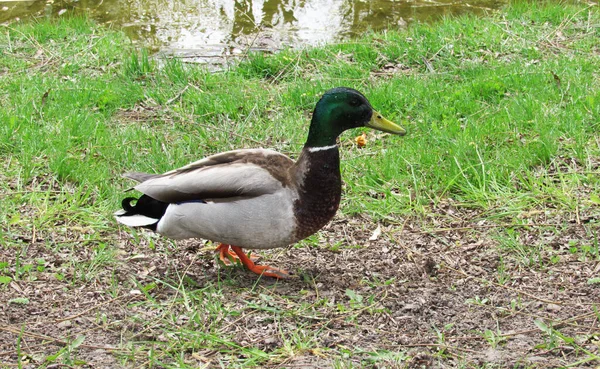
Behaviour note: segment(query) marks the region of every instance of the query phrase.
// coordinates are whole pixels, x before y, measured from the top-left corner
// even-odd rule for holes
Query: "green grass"
[[[518,2],[485,19],[466,16],[430,25],[416,25],[406,31],[369,34],[356,41],[271,55],[254,54],[229,71],[215,73],[174,60],[156,61],[143,50],[136,50],[120,32],[100,27],[85,19],[70,19],[0,27],[0,237],[5,260],[0,260],[0,290],[8,295],[10,283],[54,279],[66,289],[97,285],[114,300],[133,289],[145,298],[127,303],[127,314],[116,322],[97,312],[95,324],[110,331],[128,323],[136,325],[115,355],[121,365],[140,364],[155,367],[194,367],[189,358],[217,352],[219,365],[236,368],[286,364],[299,357],[326,358],[332,367],[398,366],[409,361],[408,351],[369,347],[321,346],[317,342],[331,319],[325,312],[335,311],[335,321],[358,325],[359,317],[389,312],[377,302],[384,297],[377,291],[394,281],[365,281],[360,292],[342,289],[343,302],[320,297],[307,304],[302,294],[319,281],[305,275],[308,288],[297,295],[281,295],[256,281],[242,287],[229,269],[223,269],[219,279],[200,286],[181,269],[168,269],[150,283],[134,272],[124,282],[117,270],[137,260],[126,253],[112,215],[129,183],[119,177],[125,171],[163,172],[216,152],[245,147],[270,147],[295,157],[304,143],[311,111],[322,92],[335,86],[351,86],[363,92],[378,111],[408,128],[407,137],[380,136],[367,130],[369,142],[362,150],[351,144],[361,129],[341,136],[344,191],[340,218],[360,215],[373,222],[363,227],[370,231],[378,221],[401,227],[407,217],[425,225],[434,210],[450,201],[457,207],[478,213],[471,221],[510,225],[489,231],[501,258],[494,283],[509,285],[516,274],[531,269],[543,274],[570,257],[593,266],[600,260],[597,223],[599,201],[600,121],[600,14],[595,6]],[[590,223],[581,223],[586,236],[559,250],[546,241],[530,245],[521,230],[528,229],[531,213],[568,220],[587,214]],[[258,311],[272,315],[266,323],[279,341],[259,348],[229,329],[232,322]],[[170,260],[182,257],[176,244],[134,231],[130,242],[144,250],[141,261],[158,257]],[[574,365],[597,361],[599,356],[574,339],[543,323],[536,323],[545,334],[544,350],[571,344],[579,354]],[[77,353],[83,342],[72,336],[63,348],[37,361],[47,365],[58,360],[67,365],[81,365]],[[305,247],[330,247],[332,252],[361,248],[357,245],[340,243],[322,245],[317,235],[300,244]],[[478,331],[494,350],[508,339],[495,327]],[[444,329],[431,328],[440,340],[436,360],[443,362],[457,356],[445,351]],[[538,227],[539,233],[561,235],[565,229],[552,225]],[[32,244],[41,244],[47,255],[27,256]],[[61,265],[47,261],[49,255],[65,255]]]
[[[369,146],[361,156],[345,152],[344,173],[348,189],[346,213],[367,212],[376,217],[411,212],[418,206],[448,195],[480,207],[518,198],[519,207],[536,204],[543,195],[551,195],[552,188],[538,189],[546,182],[533,169],[546,167],[556,158],[567,157],[586,167],[586,158],[598,154],[593,139],[599,127],[600,96],[597,75],[598,59],[590,56],[596,46],[590,40],[599,34],[596,26],[582,32],[578,22],[562,23],[568,16],[553,9],[545,23],[525,20],[528,13],[522,13],[509,24],[485,23],[466,17],[431,28],[422,25],[405,33],[368,36],[364,41],[296,52],[289,51],[273,56],[256,55],[231,72],[214,74],[170,60],[161,69],[142,52],[129,51],[129,57],[113,45],[127,43],[119,33],[102,33],[87,21],[66,19],[64,26],[44,24],[6,31],[3,38],[11,37],[10,47],[0,62],[4,70],[1,118],[5,123],[0,141],[4,157],[12,157],[23,185],[38,175],[52,175],[57,181],[88,186],[102,194],[100,207],[111,209],[119,190],[113,181],[122,170],[165,170],[202,156],[227,149],[265,144],[293,154],[299,151],[306,134],[308,114],[322,92],[332,86],[349,85],[364,91],[378,110],[408,126],[411,135],[405,138],[390,138]],[[373,74],[387,64],[401,63],[407,74],[377,77]],[[383,193],[384,199],[363,201],[369,189]],[[576,179],[592,186],[597,184],[595,176]],[[141,114],[141,124],[132,124],[132,110]],[[422,58],[429,59],[435,73],[427,73]],[[57,47],[44,47],[44,43],[61,40]],[[415,205],[410,203],[410,192],[418,194]],[[529,187],[525,199],[520,185]],[[39,73],[23,73],[31,66]],[[574,15],[583,20],[587,12]],[[149,155],[139,155],[142,147]]]

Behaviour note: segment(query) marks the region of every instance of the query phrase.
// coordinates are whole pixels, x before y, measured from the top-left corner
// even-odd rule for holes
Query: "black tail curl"
[[[169,204],[150,197],[146,195],[142,195],[139,199],[132,197],[128,197],[122,200],[121,206],[126,213],[121,216],[143,215],[157,220],[156,223],[144,227],[156,231],[156,226],[158,222],[162,217],[164,215]],[[132,201],[136,201],[134,206],[131,203]]]

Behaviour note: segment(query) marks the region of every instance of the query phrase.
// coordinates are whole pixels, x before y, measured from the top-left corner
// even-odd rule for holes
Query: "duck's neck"
[[[332,145],[314,147],[305,146],[295,166],[295,174],[298,185],[299,198],[294,202],[294,211],[297,222],[296,239],[300,240],[316,232],[329,222],[335,214],[339,206],[341,194],[341,182],[339,152],[336,143]]]
[[[340,126],[340,124],[336,124],[330,120],[331,111],[326,109],[322,109],[318,106],[315,110],[312,118],[305,147],[315,148],[322,148],[329,147],[336,144],[337,138],[342,132],[343,130]]]

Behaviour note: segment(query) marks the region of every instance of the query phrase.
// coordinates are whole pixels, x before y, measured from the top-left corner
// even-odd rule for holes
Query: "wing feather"
[[[293,165],[293,161],[286,156],[275,151],[262,149],[247,149],[230,151],[205,158],[180,168],[160,175],[141,173],[126,173],[127,177],[141,182],[133,188],[160,201],[171,203],[177,203],[187,201],[230,198],[243,196],[249,197],[272,193],[287,185],[289,177],[289,168]]]

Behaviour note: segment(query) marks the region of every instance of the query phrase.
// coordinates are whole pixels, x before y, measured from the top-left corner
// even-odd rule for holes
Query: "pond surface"
[[[100,23],[111,24],[122,29],[131,39],[152,50],[173,54],[196,61],[207,62],[212,58],[240,54],[248,50],[274,50],[286,46],[301,46],[335,42],[353,38],[369,30],[397,29],[415,21],[430,21],[446,16],[468,13],[482,14],[502,6],[509,0],[473,0],[467,1],[435,0],[377,0],[373,1],[347,0],[102,0],[98,1],[82,0],[0,1],[0,23],[33,17],[58,17],[70,14],[86,14]]]

